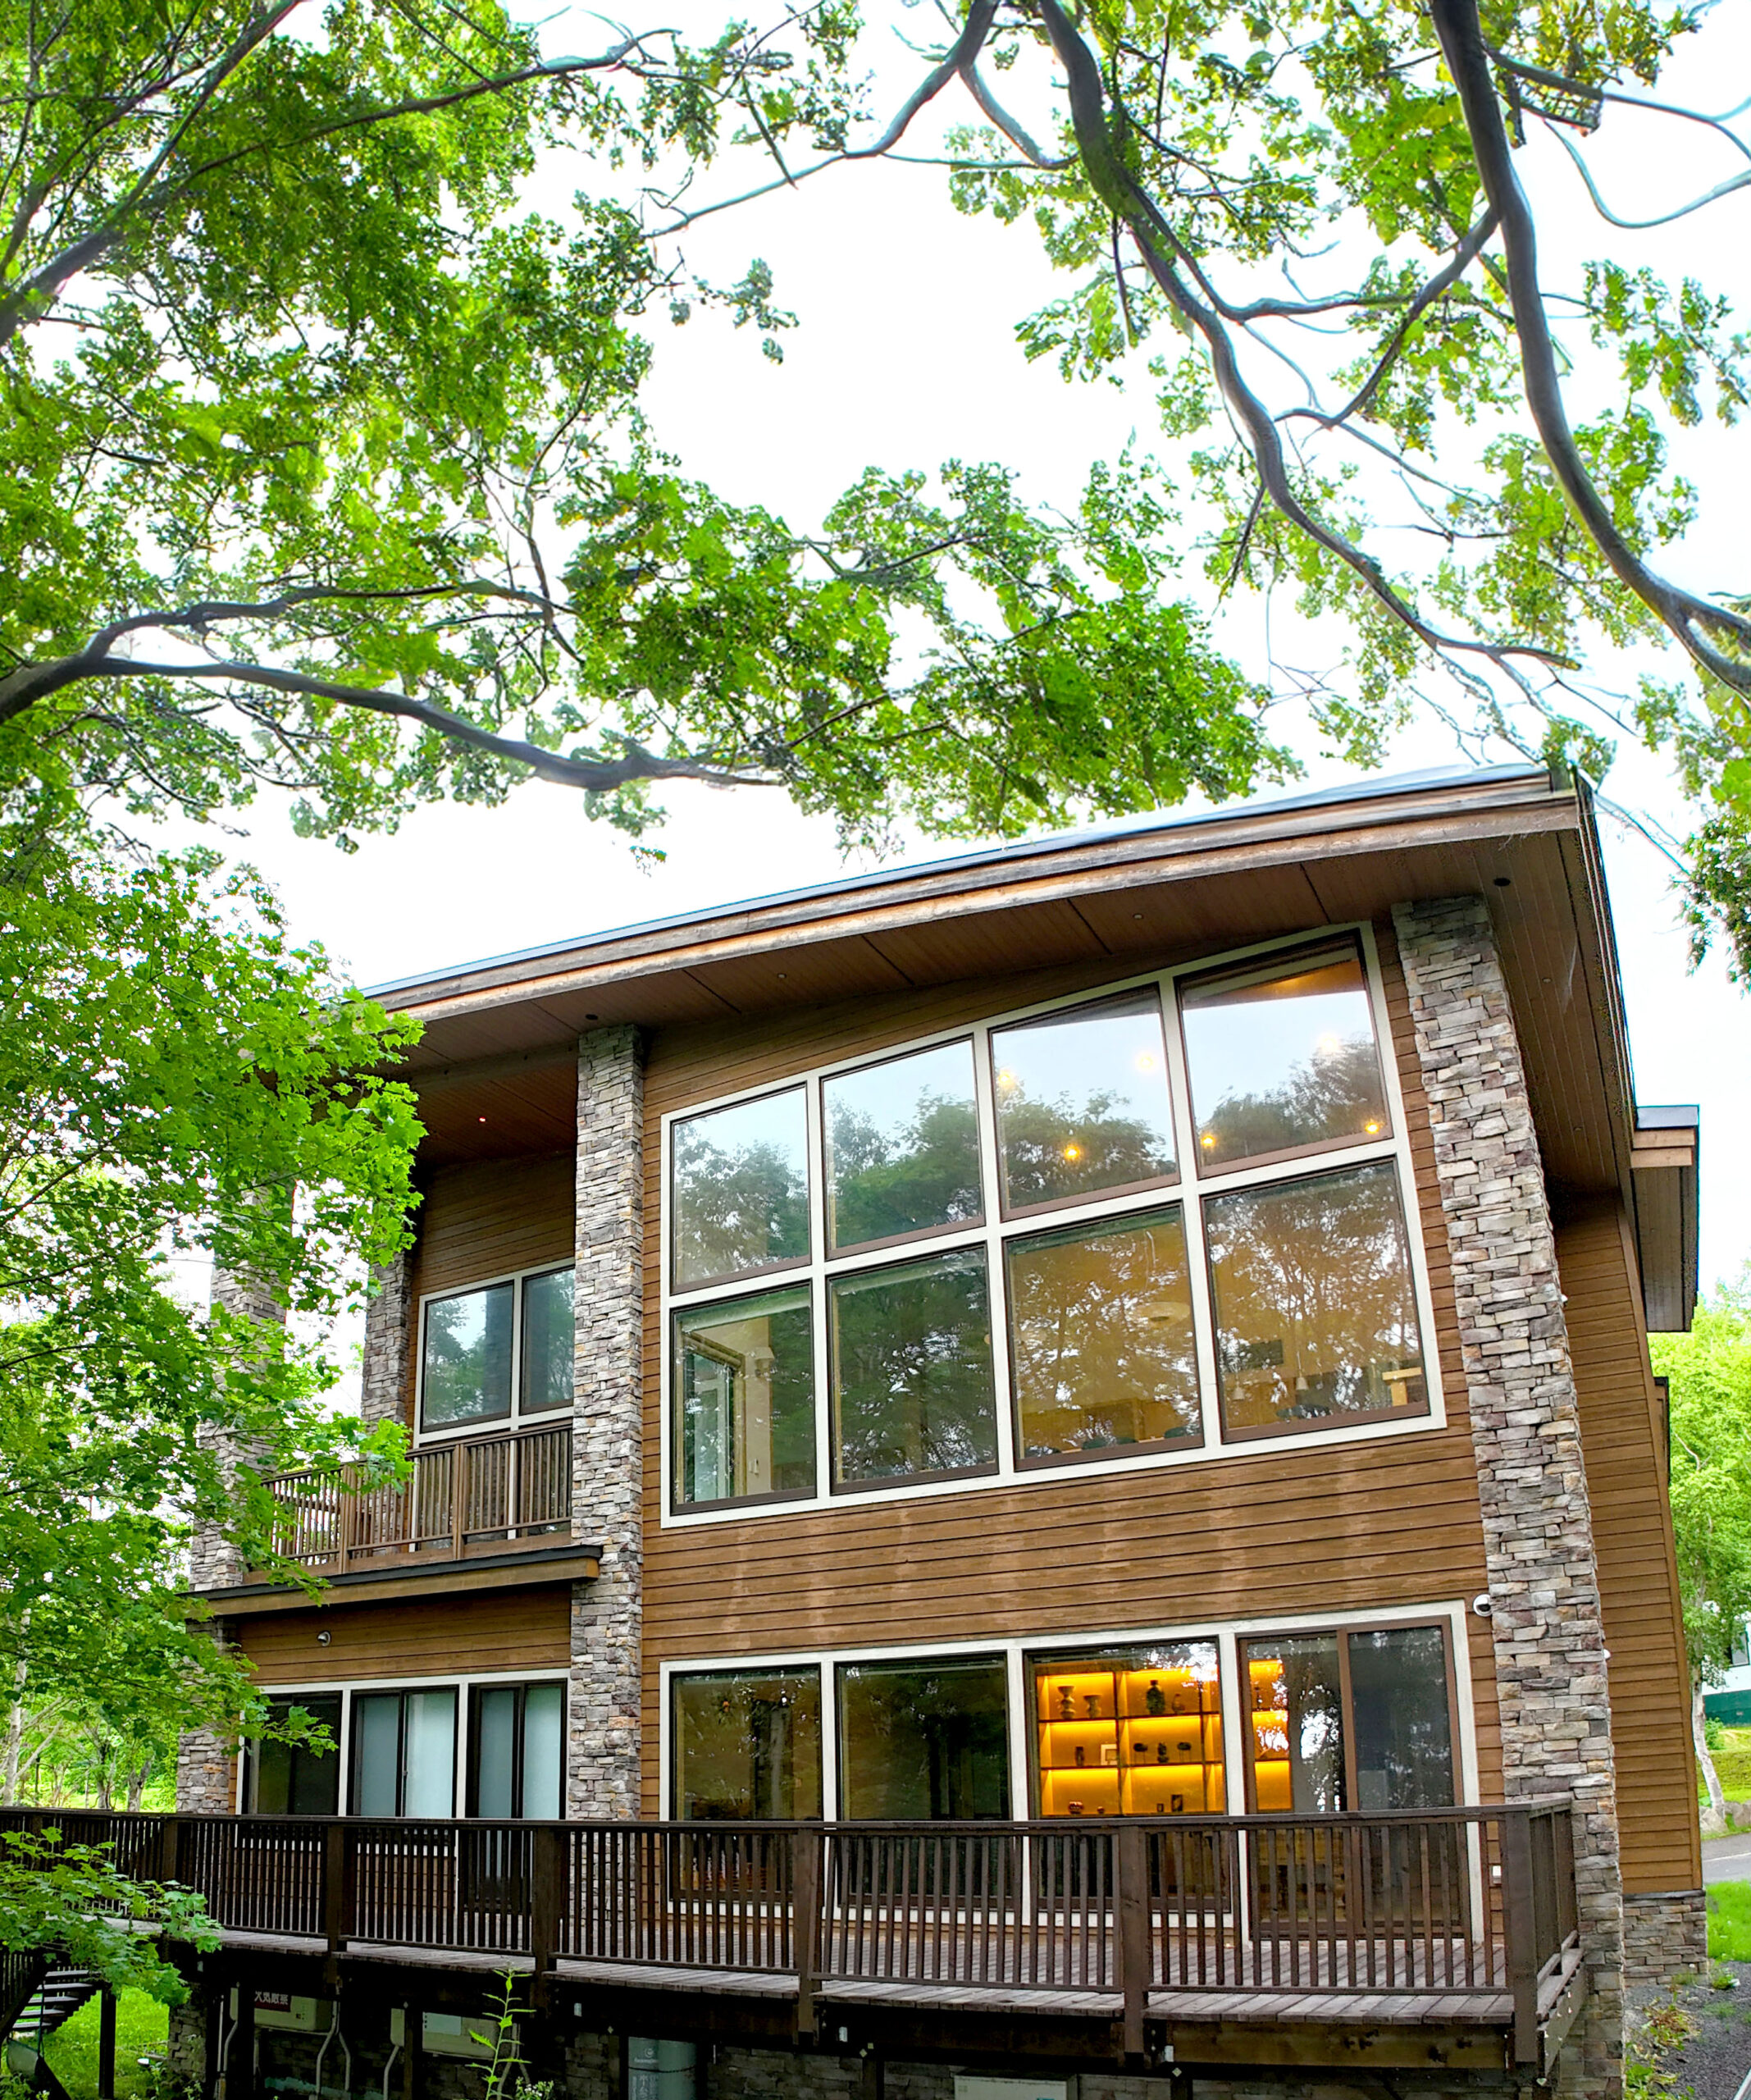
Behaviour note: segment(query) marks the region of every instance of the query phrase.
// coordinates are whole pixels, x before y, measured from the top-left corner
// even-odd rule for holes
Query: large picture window
[[[297,1739],[262,1737],[249,1744],[246,1756],[243,1798],[245,1813],[330,1816],[339,1813],[343,1701],[339,1693],[312,1693],[268,1700],[268,1725],[283,1730],[300,1714],[308,1725]],[[323,1732],[326,1742],[310,1739],[316,1728]]]
[[[744,1099],[689,1108],[667,1121],[664,1271],[667,1509],[683,1519],[759,1504],[969,1486],[1041,1470],[1193,1460],[1266,1436],[1382,1434],[1438,1418],[1408,1141],[1380,1029],[1381,996],[1366,930],[1325,933],[1077,994],[791,1080]],[[504,1393],[504,1307],[468,1329],[467,1390]]]
[[[1001,1658],[962,1657],[841,1664],[837,1673],[841,1814],[846,1819],[958,1820],[1007,1818],[1010,1813],[1008,1711],[1005,1664]]]
[[[1225,1806],[1221,1678],[1218,1644],[1207,1639],[1037,1661],[1032,1666],[1040,1815],[1045,1815],[1220,1814]]]
[[[351,1813],[363,1816],[449,1818],[454,1814],[458,1691],[450,1687],[355,1693],[351,1702]]]
[[[420,1421],[425,1433],[508,1423],[515,1419],[546,1414],[572,1406],[573,1270],[568,1265],[425,1299],[422,1317]]]
[[[683,1820],[805,1820],[822,1815],[822,1760],[821,1673],[818,1667],[790,1670],[730,1669],[677,1676],[672,1680],[670,1727],[673,1814]]]
[[[1243,1643],[1243,1667],[1250,1708],[1248,1806],[1256,1813],[1376,1812],[1452,1806],[1456,1799],[1454,1746],[1447,1639],[1441,1626],[1316,1632]]]

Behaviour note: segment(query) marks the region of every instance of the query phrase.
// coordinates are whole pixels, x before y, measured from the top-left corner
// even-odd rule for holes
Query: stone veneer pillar
[[[576,1183],[576,1249],[572,1504],[574,1538],[602,1546],[600,1577],[573,1590],[567,1813],[572,1819],[631,1819],[640,1812],[642,1565],[643,1082],[641,1045],[636,1029],[616,1025],[587,1031],[579,1040]]]
[[[1398,906],[1394,913],[1447,1227],[1482,1512],[1507,1798],[1564,1792],[1575,1798],[1575,1850],[1582,1947],[1592,1991],[1576,2065],[1566,2051],[1564,2088],[1603,2096],[1621,2092],[1623,2006],[1622,1906],[1605,1641],[1579,1418],[1551,1218],[1517,1038],[1484,900],[1474,895]]]
[[[383,1421],[408,1422],[407,1367],[412,1340],[412,1256],[405,1251],[372,1271],[372,1294],[367,1303],[363,1357],[360,1412],[362,1423],[368,1429]]]
[[[235,1807],[235,1751],[213,1731],[204,1729],[185,1733],[178,1746],[176,1796],[178,1809],[189,1813],[230,1813]],[[219,1525],[202,1520],[194,1526],[189,1550],[189,1586],[197,1591],[241,1582],[247,1572],[235,1545]],[[254,1280],[232,1273],[215,1264],[210,1287],[210,1303],[230,1314],[267,1325],[284,1325],[285,1308]],[[259,1457],[260,1454],[215,1430],[204,1435],[203,1440],[218,1449],[223,1475],[230,1481],[241,1466]],[[226,1634],[221,1621],[212,1626],[213,1640],[222,1646]]]

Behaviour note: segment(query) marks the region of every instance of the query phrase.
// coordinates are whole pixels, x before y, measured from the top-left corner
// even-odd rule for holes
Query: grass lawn
[[[137,2061],[143,2054],[163,2052],[167,2034],[167,2008],[141,1990],[123,1992],[117,2009],[116,2100],[140,2100],[148,2089],[147,2076]],[[95,1997],[49,2038],[44,2052],[49,2064],[74,2100],[96,2100],[100,2006]]]
[[[1717,1884],[1708,1891],[1708,1952],[1712,1959],[1751,1962],[1751,1882],[1728,1882]]]

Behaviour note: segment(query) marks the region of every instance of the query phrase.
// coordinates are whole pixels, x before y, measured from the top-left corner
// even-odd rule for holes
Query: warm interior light
[[[1327,1032],[1318,1037],[1316,1047],[1320,1055],[1329,1057],[1335,1056],[1341,1051],[1342,1044],[1339,1039],[1334,1033]]]
[[[1083,1155],[1081,1148],[1073,1142],[1063,1147],[1062,1157],[1067,1162],[1074,1164],[1079,1162]]]
[[[996,1081],[999,1089],[1005,1093],[1011,1091],[1019,1084],[1018,1075],[1010,1068],[1002,1068],[997,1072]]]
[[[1365,1124],[1365,1133],[1370,1135],[1379,1134],[1382,1125],[1378,1120],[1371,1120]]]
[[[1156,1067],[1156,1061],[1151,1052],[1145,1051],[1138,1053],[1134,1061],[1135,1067],[1138,1071],[1145,1073],[1152,1072]]]
[[[1207,1149],[1214,1148],[1216,1141],[1215,1134],[1207,1131],[1202,1134],[1201,1143],[1204,1148]]]

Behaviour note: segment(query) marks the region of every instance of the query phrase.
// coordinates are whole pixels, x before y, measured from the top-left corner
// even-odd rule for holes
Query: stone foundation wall
[[[1394,915],[1423,1084],[1428,1098],[1467,1389],[1488,1569],[1507,1797],[1566,1793],[1575,1799],[1575,1857],[1583,1948],[1591,1994],[1583,2038],[1581,2092],[1611,2100],[1622,2089],[1623,1924],[1607,1657],[1580,1422],[1552,1223],[1518,1039],[1484,899],[1465,897],[1399,906]]]
[[[591,1030],[580,1038],[577,1106],[573,1451],[573,1537],[602,1546],[599,1578],[573,1586],[567,1815],[573,1819],[633,1819],[640,1811],[642,1573],[642,1434],[643,1081],[641,1048],[636,1029],[621,1025]]]
[[[1708,1966],[1705,1891],[1700,1890],[1624,1897],[1624,1979],[1627,1987],[1667,1987],[1679,1974],[1703,1974]]]

